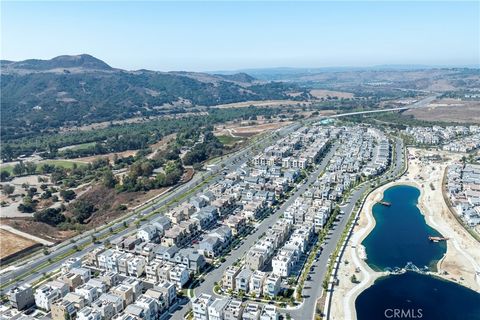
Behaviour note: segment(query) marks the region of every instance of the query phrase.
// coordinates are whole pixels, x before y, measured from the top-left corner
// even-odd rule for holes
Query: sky
[[[370,66],[392,64],[410,64],[452,66],[478,66],[480,62],[480,2],[392,2],[359,1],[351,2],[273,2],[231,2],[151,2],[104,1],[66,2],[11,2],[1,1],[1,58],[6,60],[49,59],[59,55],[88,53],[115,67],[129,70],[146,69],[166,71],[175,70],[203,71],[277,67]]]

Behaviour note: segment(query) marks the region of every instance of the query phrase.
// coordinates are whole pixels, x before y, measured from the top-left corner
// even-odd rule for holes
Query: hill
[[[55,130],[63,126],[75,126],[105,121],[119,120],[142,116],[153,116],[162,114],[183,112],[200,107],[204,108],[215,105],[254,100],[291,99],[287,94],[300,91],[296,85],[272,82],[260,81],[246,74],[218,75],[190,72],[161,72],[145,70],[129,71],[113,68],[103,61],[89,55],[61,56],[48,60],[2,61],[1,82],[2,137],[6,138],[23,135],[27,133]]]
[[[80,55],[62,55],[49,60],[32,59],[16,62],[3,60],[1,61],[2,67],[2,72],[9,73],[22,72],[22,71],[26,73],[38,71],[54,71],[58,69],[63,69],[60,71],[68,71],[68,69],[89,70],[112,70],[113,68],[101,60],[87,54],[82,54]]]

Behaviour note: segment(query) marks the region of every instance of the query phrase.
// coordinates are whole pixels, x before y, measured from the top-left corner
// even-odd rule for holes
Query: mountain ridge
[[[224,75],[215,75],[204,73],[181,71],[166,72],[145,70],[130,71],[113,68],[101,60],[89,55],[77,55],[75,56],[61,56],[48,60],[31,59],[17,62],[2,62],[1,83],[1,132],[4,137],[23,132],[41,132],[47,130],[55,130],[64,126],[74,126],[99,122],[186,112],[200,108],[204,109],[216,105],[249,101],[293,99],[301,100],[308,96],[308,92],[293,85],[267,81],[259,81],[248,74]],[[293,92],[304,93],[293,98],[289,94]]]

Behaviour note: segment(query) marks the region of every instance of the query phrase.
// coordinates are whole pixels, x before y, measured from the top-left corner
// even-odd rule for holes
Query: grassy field
[[[75,164],[79,167],[86,166],[86,164],[81,162],[62,160],[45,160],[37,163],[37,171],[39,171],[40,167],[44,164],[48,164],[69,169],[73,168],[74,164]],[[2,171],[6,171],[10,173],[11,174],[13,174],[13,165],[7,165],[5,166],[1,166],[0,169]]]
[[[238,141],[242,140],[242,138],[234,137],[227,135],[220,135],[222,136],[217,136],[218,139],[222,144],[227,145],[231,145]]]

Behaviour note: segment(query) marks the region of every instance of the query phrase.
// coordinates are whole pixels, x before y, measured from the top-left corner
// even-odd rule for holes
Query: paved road
[[[434,95],[425,98],[414,103],[413,104],[402,107],[390,108],[386,109],[374,110],[355,112],[345,113],[333,115],[325,117],[321,117],[324,118],[336,118],[348,116],[353,115],[359,115],[364,114],[377,113],[393,111],[398,111],[410,109],[420,108],[428,106],[437,96],[438,95]]]
[[[50,259],[54,259],[72,250],[75,246],[79,247],[90,242],[92,233],[98,238],[110,234],[109,227],[103,230],[98,232],[92,232],[76,237],[74,244],[69,240],[53,248],[48,256],[38,255],[33,259],[23,262],[17,269],[3,273],[0,277],[0,284],[5,284],[20,276],[22,282],[31,282],[41,277],[42,274],[51,272],[61,267],[62,261],[48,265],[35,273],[30,272],[45,263]],[[160,208],[184,193],[195,187],[204,180],[212,176],[215,176],[208,184],[212,184],[218,181],[222,178],[221,172],[202,172],[191,180],[175,189],[164,196],[157,199],[145,208],[138,211],[138,215],[147,215]],[[262,147],[273,142],[273,132],[258,142],[247,147],[227,157],[218,164],[224,166],[222,170],[230,171],[235,170],[251,157],[256,147]],[[137,220],[137,213],[131,216],[121,219],[111,226],[115,230],[123,228],[123,223],[131,224]],[[130,227],[114,235],[107,236],[103,241],[107,240],[111,241],[124,236],[135,231],[136,227]],[[298,128],[299,124],[293,124],[276,131],[280,136],[284,136]],[[91,244],[84,249],[68,257],[81,257],[96,247],[100,246],[100,244]],[[6,286],[0,290],[0,294],[2,294],[15,285],[15,282]],[[156,216],[147,219],[141,222],[143,224],[156,220],[160,216]],[[193,194],[188,197],[184,198],[181,202],[187,201]]]
[[[54,259],[72,250],[76,246],[83,246],[91,241],[90,235],[94,233],[98,238],[109,234],[109,227],[101,231],[85,233],[77,237],[75,243],[65,242],[60,245],[55,247],[51,254],[47,256],[38,255],[29,261],[22,262],[20,266],[14,270],[6,272],[0,275],[0,283],[5,284],[19,277],[22,277],[21,281],[26,281],[30,282],[39,278],[41,274],[51,272],[61,266],[62,262],[51,264],[38,271],[38,273],[29,274],[30,270],[33,270],[46,263],[50,259]],[[146,215],[160,208],[180,195],[195,187],[205,179],[213,175],[216,177],[209,182],[213,183],[217,181],[221,178],[219,172],[207,172],[194,176],[193,179],[164,196],[157,199],[145,208],[138,211],[139,214]],[[224,170],[235,170],[253,154],[254,144],[220,161],[222,162],[218,163],[224,165]],[[119,229],[123,227],[124,222],[130,224],[137,219],[136,215],[121,219],[112,225],[113,230]],[[432,96],[419,101],[411,106],[404,108],[416,108],[425,106],[436,97]],[[111,241],[134,231],[134,228],[128,228],[115,235],[107,236],[107,239]],[[298,128],[299,124],[295,124],[283,128],[276,132],[283,136]],[[93,244],[69,257],[83,256],[97,246]],[[371,111],[364,111],[338,115],[329,117],[334,117],[358,114],[371,113]],[[271,141],[271,134],[258,143],[260,147]],[[13,283],[0,290],[0,295],[16,284]],[[352,201],[355,202],[355,196],[362,194],[362,189],[352,194]],[[157,218],[152,218],[142,223],[146,223]],[[379,110],[374,112],[383,112],[388,110]],[[348,212],[350,206],[347,206],[345,212]],[[272,222],[274,220],[267,219],[266,221]],[[184,201],[188,200],[189,196],[183,200]]]
[[[263,220],[255,231],[244,239],[242,244],[238,249],[231,252],[231,254],[226,257],[226,261],[224,262],[214,270],[206,274],[201,283],[194,291],[197,296],[203,293],[213,294],[214,282],[220,282],[224,272],[228,266],[230,266],[245,254],[255,243],[262,234],[268,230],[268,228],[274,224],[291,204],[302,194],[306,191],[309,185],[317,180],[319,174],[325,169],[333,155],[337,147],[335,144],[325,156],[322,161],[313,172],[309,175],[308,180],[299,187],[296,192],[283,203],[277,211]],[[186,314],[191,309],[191,303],[189,302],[188,304],[184,305],[176,312],[170,315],[172,319],[184,319]]]
[[[313,319],[315,313],[316,301],[321,296],[323,289],[322,285],[326,272],[329,258],[336,248],[338,242],[345,228],[349,218],[353,211],[356,201],[360,199],[362,195],[368,187],[368,184],[364,184],[355,190],[350,196],[346,204],[341,207],[344,212],[339,221],[335,223],[327,239],[322,246],[323,249],[318,259],[313,265],[313,271],[310,273],[311,281],[306,281],[304,289],[302,293],[305,299],[301,307],[295,310],[283,310],[283,312],[290,313],[292,319],[301,320]],[[395,149],[401,152],[395,152],[395,161],[392,162],[391,173],[388,173],[381,178],[381,181],[384,181],[399,174],[403,168],[404,154],[404,147],[402,139],[396,138],[396,144]]]
[[[49,260],[47,259],[54,259],[72,250],[75,246],[83,246],[91,241],[90,235],[94,234],[98,237],[106,236],[109,232],[109,227],[99,232],[87,232],[74,238],[76,242],[74,243],[67,241],[53,248],[52,253],[48,256],[37,255],[29,261],[21,262],[19,267],[14,270],[6,272],[0,275],[0,284],[8,283],[14,279],[23,276],[31,270],[35,269]],[[213,175],[218,176],[209,183],[215,183],[220,177],[218,173],[207,172],[199,175],[195,175],[193,179],[164,196],[161,197],[152,202],[147,202],[147,207],[138,211],[139,214],[146,215],[160,208],[183,193],[195,187],[205,179]],[[253,146],[250,146],[228,157],[219,163],[224,165],[226,170],[233,170],[239,167],[252,152]],[[409,106],[382,110],[365,111],[348,113],[320,118],[336,118],[350,115],[372,113],[423,107],[432,101],[437,96],[430,96]],[[136,217],[134,215],[127,218],[121,218],[111,226],[115,230],[123,228],[125,222],[129,224],[135,221]],[[298,128],[299,124],[295,124],[283,128],[278,131],[281,136],[283,136]],[[111,236],[106,239],[111,240],[124,235],[132,231],[132,227],[121,232],[115,236]],[[49,272],[53,270],[51,265],[39,271],[40,273]],[[12,284],[0,290],[0,294],[12,286]],[[269,141],[268,137],[263,140],[262,145]],[[32,279],[31,275],[24,279]],[[89,246],[87,251],[91,250],[91,246]]]
[[[322,283],[325,276],[329,258],[335,249],[343,231],[354,208],[356,200],[359,200],[367,188],[369,184],[364,184],[353,192],[346,203],[340,208],[345,212],[335,224],[326,240],[322,246],[323,250],[318,259],[313,265],[313,270],[310,275],[312,280],[305,282],[305,286],[303,292],[304,301],[302,305],[296,309],[285,310],[285,309],[279,311],[290,314],[292,318],[300,320],[313,318],[315,311],[316,301],[323,291]],[[226,268],[231,265],[244,255],[254,244],[258,239],[284,212],[298,197],[306,191],[309,185],[317,179],[319,174],[326,168],[336,149],[336,144],[324,158],[316,170],[309,176],[308,181],[299,188],[275,213],[264,220],[255,232],[247,237],[239,248],[226,257],[226,261],[205,276],[199,287],[195,288],[195,293],[197,296],[203,293],[215,295],[213,289],[215,282],[220,282]],[[396,153],[396,158],[392,165],[392,173],[381,179],[386,179],[391,176],[397,175],[403,167],[403,140],[396,138],[396,150],[402,150]],[[170,318],[174,320],[184,319],[186,314],[191,308],[191,303],[189,302],[178,308],[175,312],[170,314]]]

